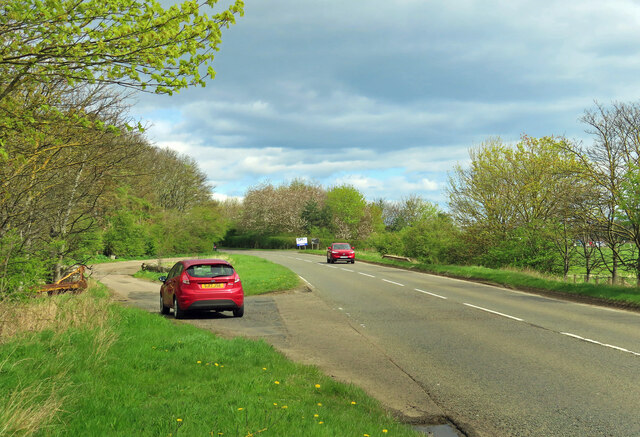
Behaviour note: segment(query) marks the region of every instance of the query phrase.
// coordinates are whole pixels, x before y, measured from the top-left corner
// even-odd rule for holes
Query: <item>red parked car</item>
[[[227,261],[219,259],[193,259],[178,261],[171,269],[166,277],[159,277],[163,284],[160,289],[160,312],[167,315],[172,307],[176,319],[183,318],[187,311],[205,310],[232,311],[235,317],[242,317],[244,313],[244,293],[240,279],[237,273]]]
[[[332,243],[330,247],[327,248],[327,263],[334,263],[337,261],[342,260],[353,264],[355,261],[355,255],[354,248],[347,243]]]

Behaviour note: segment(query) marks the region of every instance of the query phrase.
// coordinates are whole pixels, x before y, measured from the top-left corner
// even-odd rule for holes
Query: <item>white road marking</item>
[[[348,269],[344,268],[340,268],[343,270],[349,272],[353,272],[355,271]]]
[[[360,272],[358,272],[358,274],[373,278],[375,278],[375,276],[368,274]]]
[[[307,260],[302,260],[308,263],[313,263],[313,261]]]
[[[468,303],[463,303],[464,305],[478,309],[484,311],[501,316],[518,321],[523,321],[525,320],[519,318],[502,313],[488,309],[470,304]]]
[[[403,286],[405,285],[403,284],[402,284],[392,281],[386,279],[382,279],[383,281],[394,284],[394,285]]]
[[[304,278],[302,276],[298,275],[301,279],[309,285],[311,286],[312,284]]]
[[[604,343],[594,340],[587,338],[585,338],[575,334],[565,332],[561,332],[561,334],[574,338],[587,342],[595,344],[613,349],[632,354],[633,355],[640,356],[640,353],[636,352],[620,347]]]
[[[323,264],[324,265],[327,267],[335,269],[339,268],[334,266]]]
[[[445,300],[449,298],[433,293],[429,292],[419,289],[417,289],[417,288],[413,290],[415,290],[419,292],[433,296],[438,298],[445,299]]]
[[[299,258],[295,258],[295,259],[300,261],[304,261],[304,259]]]

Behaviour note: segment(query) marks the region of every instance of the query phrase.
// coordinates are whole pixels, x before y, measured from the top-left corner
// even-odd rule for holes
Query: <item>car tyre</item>
[[[185,311],[180,308],[176,298],[174,296],[174,305],[173,307],[174,311],[174,315],[175,319],[183,319],[185,316]]]
[[[244,313],[244,305],[242,305],[238,308],[233,310],[233,316],[236,317],[243,317]]]
[[[168,315],[170,312],[170,308],[165,306],[163,301],[163,297],[161,293],[160,295],[160,313],[164,315]]]
[[[351,263],[354,264],[355,262],[355,260],[351,260]]]

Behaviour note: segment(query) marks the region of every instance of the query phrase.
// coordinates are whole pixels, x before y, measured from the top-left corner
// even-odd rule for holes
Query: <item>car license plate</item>
[[[348,256],[340,256],[340,258],[348,258]]]
[[[225,284],[223,283],[212,283],[208,284],[201,284],[201,288],[211,289],[212,288],[224,288]]]

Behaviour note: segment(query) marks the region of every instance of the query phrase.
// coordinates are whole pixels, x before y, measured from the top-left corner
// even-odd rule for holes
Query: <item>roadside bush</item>
[[[375,249],[382,255],[391,254],[396,255],[405,256],[405,252],[403,242],[400,234],[396,232],[382,232],[378,233],[375,233],[370,236],[367,241],[367,246]]]

